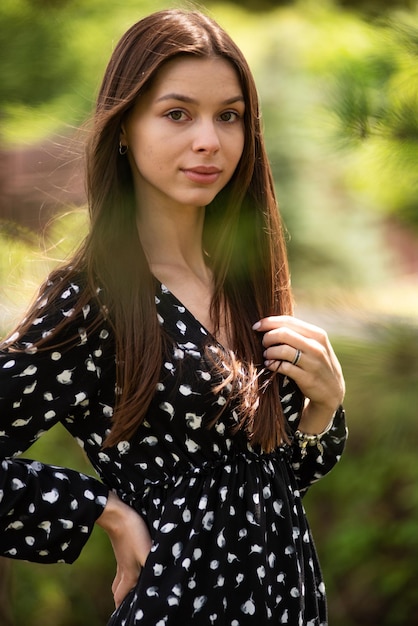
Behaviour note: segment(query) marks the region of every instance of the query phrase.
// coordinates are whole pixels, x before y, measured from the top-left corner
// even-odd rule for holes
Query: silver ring
[[[295,366],[299,363],[302,354],[301,350],[297,349],[296,348],[296,353],[294,358],[291,364]]]

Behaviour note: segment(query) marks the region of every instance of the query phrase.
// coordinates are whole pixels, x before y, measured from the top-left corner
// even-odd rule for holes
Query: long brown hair
[[[118,390],[112,431],[106,443],[112,445],[131,436],[145,416],[160,374],[163,340],[155,312],[154,281],[141,246],[135,222],[136,209],[132,177],[128,161],[118,153],[120,130],[124,118],[151,83],[159,69],[168,61],[180,55],[207,57],[219,56],[230,62],[237,72],[245,100],[245,139],[242,157],[231,180],[206,209],[204,241],[214,275],[212,314],[215,326],[219,325],[221,306],[225,305],[229,313],[231,338],[237,362],[242,362],[255,372],[255,379],[264,380],[257,411],[242,413],[241,425],[264,450],[271,450],[287,437],[276,384],[268,384],[270,377],[262,368],[262,349],[260,337],[250,329],[258,318],[269,315],[291,314],[292,306],[285,243],[270,170],[261,130],[258,97],[252,74],[242,53],[226,32],[212,19],[197,11],[165,10],[151,14],[133,25],[122,37],[111,56],[98,96],[91,134],[86,153],[86,176],[90,217],[90,229],[85,241],[64,270],[67,277],[81,271],[86,274],[88,287],[78,305],[82,306],[85,298],[95,295],[98,284],[115,334]]]

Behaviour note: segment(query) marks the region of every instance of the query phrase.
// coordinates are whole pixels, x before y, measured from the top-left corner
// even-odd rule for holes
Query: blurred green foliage
[[[351,185],[366,191],[373,203],[386,213],[391,213],[418,231],[418,207],[417,203],[418,179],[417,167],[418,157],[418,82],[417,64],[418,54],[418,20],[416,16],[400,16],[396,21],[385,21],[378,30],[372,33],[374,39],[379,37],[379,45],[375,45],[366,54],[338,60],[333,69],[333,86],[330,103],[336,122],[336,138],[342,147],[351,148],[357,160],[348,174]],[[367,185],[364,171],[374,184]]]
[[[59,263],[65,261],[76,248],[83,236],[87,231],[87,222],[88,218],[86,210],[73,208],[57,216],[49,222],[49,226],[42,237],[9,221],[0,221],[0,336],[3,337],[6,329],[10,330],[17,320],[21,318],[24,309],[34,297],[38,288],[53,268]]]
[[[418,389],[418,327],[402,320],[405,304],[393,297],[398,316],[383,323],[376,314],[374,298],[397,276],[397,267],[385,243],[384,229],[387,218],[394,216],[412,228],[418,228],[417,185],[417,100],[418,10],[415,2],[386,3],[384,20],[373,2],[360,3],[373,13],[373,21],[341,8],[344,2],[266,2],[260,15],[244,9],[249,3],[202,3],[239,43],[253,68],[261,99],[266,138],[281,207],[289,233],[289,253],[298,300],[325,308],[336,303],[342,309],[331,333],[346,375],[348,392],[346,402],[350,431],[347,450],[338,468],[312,489],[305,499],[329,592],[330,623],[334,626],[401,626],[414,623],[418,605],[414,584],[418,578],[416,521],[418,517],[418,463],[416,457]],[[65,132],[71,133],[89,114],[104,66],[119,35],[140,16],[173,3],[145,0],[5,0],[0,4],[0,94],[1,140],[4,146],[15,146]],[[72,566],[13,563],[13,609],[16,626],[102,626],[113,608],[110,588],[114,572],[114,559],[106,537],[98,528],[78,561]],[[0,223],[0,327],[9,329],[50,269],[76,246],[86,228],[86,211],[76,210],[57,218],[46,228],[43,239],[11,223]],[[43,460],[90,471],[82,452],[59,426],[45,436],[27,453]],[[342,336],[352,315],[360,315],[360,326]],[[366,311],[356,311],[358,289],[366,294]]]
[[[330,624],[341,626],[403,626],[414,623],[418,608],[416,585],[418,578],[418,562],[416,558],[418,547],[417,521],[418,517],[418,465],[416,456],[418,391],[418,325],[383,323],[369,323],[367,340],[336,340],[334,344],[343,366],[349,391],[345,404],[349,419],[350,433],[346,451],[337,469],[312,488],[305,501],[325,574],[330,602]]]
[[[384,12],[396,8],[401,8],[412,9],[415,5],[414,0],[335,0],[334,5],[348,9],[354,9],[365,15],[370,16],[380,15]],[[272,10],[280,6],[286,6],[298,4],[297,0],[231,0],[231,3],[236,4],[245,9],[258,13],[262,11],[267,11]]]
[[[130,24],[142,16],[167,4],[158,0],[126,0],[118,2],[91,0],[3,0],[0,6],[0,116],[3,120],[0,137],[4,144],[16,145],[20,141],[39,140],[47,135],[67,128],[68,132],[83,121],[92,109],[96,90],[105,65],[112,51],[115,41]]]
[[[0,45],[2,52],[0,59],[0,71],[2,78],[0,82],[0,101],[35,106],[43,102],[51,100],[62,92],[63,80],[69,91],[74,88],[80,76],[81,59],[78,55],[74,58],[70,55],[67,42],[70,36],[68,25],[57,10],[51,13],[51,7],[21,0],[3,0],[1,12]]]

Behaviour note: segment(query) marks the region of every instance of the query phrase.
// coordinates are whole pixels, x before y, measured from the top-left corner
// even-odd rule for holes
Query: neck
[[[158,277],[168,269],[176,271],[192,273],[203,281],[209,279],[209,271],[207,267],[202,246],[202,239],[205,211],[204,207],[187,211],[166,213],[157,212],[148,212],[138,215],[137,224],[140,240],[152,272]]]

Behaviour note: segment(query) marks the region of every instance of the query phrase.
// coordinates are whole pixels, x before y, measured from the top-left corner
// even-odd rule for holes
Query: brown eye
[[[175,121],[181,121],[183,120],[183,116],[185,116],[184,112],[180,110],[172,110],[174,111],[170,111],[167,116],[172,120]]]
[[[234,111],[224,111],[219,117],[219,118],[222,122],[226,122],[228,123],[236,121],[239,117],[238,113]]]

